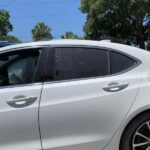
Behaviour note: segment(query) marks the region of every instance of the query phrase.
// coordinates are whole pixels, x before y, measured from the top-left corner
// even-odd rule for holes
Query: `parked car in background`
[[[12,45],[16,44],[16,43],[4,41],[0,41],[0,48],[3,47]]]
[[[98,42],[94,41],[66,40],[48,41],[14,45],[6,47],[0,49],[0,139],[0,149],[3,150],[89,150],[150,150],[150,60],[150,53],[146,51],[133,47],[104,41]]]

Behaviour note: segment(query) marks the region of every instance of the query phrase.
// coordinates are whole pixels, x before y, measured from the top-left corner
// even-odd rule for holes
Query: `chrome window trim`
[[[129,54],[116,49],[109,48],[100,46],[96,46],[82,45],[63,44],[57,44],[59,45],[55,44],[49,44],[47,45],[40,45],[36,46],[36,45],[31,46],[27,46],[9,49],[2,51],[0,53],[1,54],[9,52],[16,50],[23,50],[29,48],[33,49],[36,48],[49,48],[49,50],[52,48],[66,48],[64,47],[70,48],[68,47],[77,48],[84,48],[99,49],[106,50],[110,52],[112,51],[117,52],[126,56],[132,59],[137,62],[136,64],[123,71],[121,71],[121,72],[110,75],[103,76],[91,77],[84,78],[72,79],[56,81],[45,81],[44,84],[48,84],[60,83],[76,81],[81,81],[98,79],[106,77],[106,78],[120,75],[124,74],[128,72],[141,65],[142,63],[142,61],[135,57]],[[16,87],[29,86],[37,84],[42,84],[44,83],[39,82],[41,83],[34,83],[22,85],[6,86],[0,87],[0,89],[7,88]]]
[[[142,61],[135,57],[131,55],[129,55],[129,54],[118,50],[105,47],[98,46],[94,46],[78,45],[50,45],[49,48],[66,48],[64,47],[69,48],[82,48],[97,49],[105,50],[109,52],[113,51],[114,52],[124,55],[127,57],[128,57],[136,62],[136,64],[132,66],[127,69],[125,69],[125,70],[118,73],[106,75],[104,76],[88,77],[84,78],[72,79],[65,80],[53,81],[45,81],[44,84],[50,84],[59,83],[70,82],[81,81],[90,80],[94,80],[102,78],[105,78],[112,77],[124,74],[134,69],[142,64]]]
[[[43,85],[45,83],[31,83],[29,84],[25,84],[15,85],[1,86],[0,87],[0,91],[1,89],[5,89],[8,88],[6,89],[11,88],[16,88],[25,87],[32,86]]]
[[[136,63],[140,63],[141,65],[142,61],[135,57],[129,54],[116,49],[110,48],[99,46],[95,46],[81,45],[71,45],[67,44],[69,45],[49,45],[49,48],[66,48],[64,47],[70,48],[68,47],[73,48],[87,48],[96,49],[105,50],[110,52],[111,51],[117,52],[126,56],[129,57],[129,58],[134,60],[138,62]]]
[[[50,45],[45,45],[37,46],[33,45],[35,46],[27,46],[15,48],[10,48],[6,50],[0,51],[0,54],[7,53],[8,52],[19,51],[27,49],[31,49],[42,48],[48,48],[49,46]]]
[[[84,78],[72,79],[65,80],[53,81],[45,81],[44,83],[45,85],[50,84],[54,84],[57,83],[55,84],[60,83],[75,82],[81,81],[92,80],[96,80],[106,78],[114,77],[115,76],[125,74],[123,73],[121,74],[116,74],[103,76],[91,77]],[[132,68],[131,70],[133,70]]]

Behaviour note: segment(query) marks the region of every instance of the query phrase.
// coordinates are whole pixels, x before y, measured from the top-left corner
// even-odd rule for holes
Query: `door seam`
[[[41,99],[43,91],[44,83],[43,83],[41,91],[39,100],[38,113],[38,123],[39,135],[41,147],[41,150],[43,150],[42,136],[41,133],[40,120],[40,109]]]

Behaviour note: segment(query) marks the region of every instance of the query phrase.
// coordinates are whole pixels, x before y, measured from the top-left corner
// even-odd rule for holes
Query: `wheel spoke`
[[[148,147],[150,144],[150,136],[149,138],[150,132],[150,121],[148,121],[144,123],[138,128],[133,137],[132,146],[132,150],[145,150],[145,148],[149,148],[150,150],[150,147]]]
[[[142,134],[138,132],[135,134],[135,135],[139,136],[149,141],[150,141],[150,138],[149,138]]]
[[[140,143],[136,144],[133,144],[133,146],[134,148],[139,147],[146,145],[150,144],[149,143],[149,141],[147,142]]]
[[[146,125],[148,128],[150,132],[150,122],[147,122]]]

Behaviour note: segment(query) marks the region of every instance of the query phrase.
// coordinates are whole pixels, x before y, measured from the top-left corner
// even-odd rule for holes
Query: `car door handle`
[[[21,108],[29,106],[33,104],[37,99],[37,97],[28,97],[22,96],[18,96],[13,99],[9,101],[7,101],[7,104],[12,107],[17,108]]]
[[[108,86],[103,88],[104,91],[109,92],[117,92],[122,90],[128,87],[128,84],[124,84],[114,83],[110,83]]]

